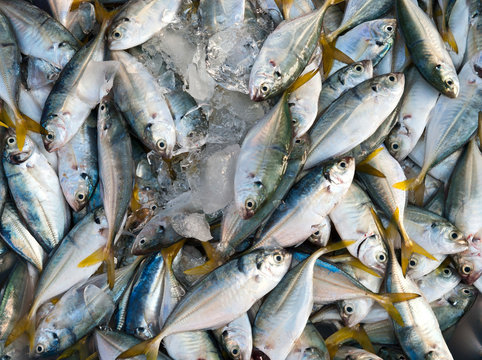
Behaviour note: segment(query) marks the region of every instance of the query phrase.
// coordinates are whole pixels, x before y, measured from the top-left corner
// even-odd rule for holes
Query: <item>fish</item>
[[[283,96],[273,108],[259,121],[251,128],[243,141],[240,153],[237,160],[234,178],[234,198],[237,210],[243,219],[249,219],[262,207],[275,191],[286,169],[292,142],[292,126],[286,96]]]
[[[455,288],[461,280],[461,278],[455,270],[455,269],[448,265],[449,261],[444,261],[437,269],[417,280],[416,283],[419,288],[428,302],[431,302],[441,298],[448,292]]]
[[[318,44],[321,33],[323,17],[328,7],[336,3],[338,0],[328,0],[317,10],[307,14],[288,21],[282,22],[268,37],[265,41],[252,67],[249,80],[249,90],[250,98],[255,101],[261,101],[278,95],[292,85],[303,71],[311,58]]]
[[[334,360],[350,359],[351,360],[380,360],[383,359],[374,354],[366,350],[353,347],[349,346],[343,346],[338,349],[335,355]]]
[[[181,0],[130,0],[113,17],[107,37],[108,45],[110,50],[123,50],[132,48],[145,42],[161,30],[174,21],[181,4]]]
[[[0,237],[15,252],[26,261],[30,262],[33,265],[41,272],[47,259],[47,254],[42,247],[30,233],[24,224],[12,202],[8,201],[4,207],[0,221]]]
[[[1,0],[0,3],[3,13],[9,18],[22,54],[45,60],[56,67],[62,69],[79,49],[78,43],[68,30],[44,11],[38,7],[33,5],[26,1],[22,0],[13,2],[8,0]]]
[[[381,124],[395,108],[403,93],[404,77],[402,73],[391,73],[365,81],[343,93],[337,100],[333,102],[315,122],[309,132],[311,139],[311,148],[307,159],[304,168],[308,169],[326,160],[340,156],[358,145],[372,135]],[[370,122],[363,121],[365,113],[376,114],[370,117]]]
[[[367,163],[384,174],[384,178],[361,172],[359,174],[360,178],[367,189],[368,194],[370,194],[374,202],[381,207],[385,214],[396,223],[401,233],[403,241],[401,246],[402,250],[401,265],[405,274],[406,272],[410,256],[414,252],[421,254],[433,260],[436,260],[429,252],[420,245],[411,239],[407,231],[405,216],[407,203],[407,193],[392,186],[405,178],[403,170],[399,164],[389,153],[385,145],[382,145],[381,150],[373,157]]]
[[[98,182],[97,149],[97,133],[96,118],[91,114],[79,130],[69,142],[57,151],[58,159],[58,170],[60,183],[64,195],[71,208],[76,212],[80,211],[86,206],[96,187]]]
[[[89,266],[103,260],[107,266],[109,286],[112,290],[114,283],[114,259],[113,246],[119,232],[126,220],[127,212],[130,202],[134,184],[134,167],[131,140],[124,121],[112,98],[106,98],[101,101],[98,110],[97,133],[97,143],[99,163],[99,176],[102,186],[102,198],[108,225],[107,241],[105,247],[100,248],[82,261],[78,266]]]
[[[430,113],[438,98],[439,92],[426,82],[415,67],[411,67],[406,72],[406,89],[402,98],[398,117],[398,121],[394,128],[390,133],[387,140],[387,148],[394,158],[399,161],[403,160],[411,153],[421,136],[429,118]]]
[[[422,11],[412,0],[396,0],[396,8],[399,26],[412,61],[425,79],[435,88],[444,95],[450,98],[455,98],[459,96],[460,86],[459,78],[450,56],[446,49],[441,36],[429,16]]]
[[[350,186],[354,173],[354,163],[353,158],[344,158],[323,168],[314,168],[297,183],[288,193],[282,204],[277,208],[264,227],[257,242],[251,248],[267,248],[288,247],[298,245],[319,229],[320,223],[344,195]]]
[[[14,132],[9,132],[6,137],[3,153],[3,165],[9,188],[17,209],[22,217],[26,222],[27,227],[40,244],[49,252],[60,243],[70,226],[70,210],[63,196],[59,180],[55,171],[30,138],[26,136],[23,151],[19,150],[16,137]]]
[[[440,97],[435,106],[430,116],[429,122],[425,132],[425,155],[423,165],[421,170],[417,177],[409,179],[396,185],[398,189],[413,189],[419,187],[430,169],[468,142],[477,129],[477,114],[482,105],[480,93],[481,95],[482,78],[479,70],[482,66],[482,51],[470,58],[459,73],[460,83],[460,95],[455,99],[444,97]]]
[[[55,18],[57,20],[64,26],[68,25],[67,24],[67,21],[72,3],[75,1],[71,0],[48,0],[49,7]]]
[[[129,125],[135,134],[142,142],[145,146],[161,155],[167,159],[171,158],[173,148],[176,142],[176,132],[174,122],[166,100],[154,78],[145,67],[132,56],[123,51],[113,51],[111,54],[112,58],[120,63],[119,71],[114,81],[114,99],[119,109],[124,115]]]
[[[286,360],[328,360],[330,359],[328,351],[325,343],[323,338],[316,328],[312,323],[308,321],[301,335],[295,342],[290,352],[286,358]]]
[[[257,250],[236,259],[230,261],[213,271],[193,286],[179,302],[169,316],[159,334],[151,340],[141,343],[122,353],[118,358],[126,358],[145,353],[147,360],[153,360],[163,338],[169,335],[185,331],[199,330],[219,327],[235,319],[244,313],[259,299],[265,295],[275,287],[288,270],[291,260],[291,255],[286,250]],[[250,297],[241,297],[235,296],[242,289],[249,289]],[[219,306],[220,302],[224,303],[229,297],[230,307]],[[205,315],[210,311],[210,317]]]
[[[242,315],[225,326],[214,331],[215,335],[219,340],[223,348],[231,359],[236,360],[250,360],[253,346],[252,333],[252,328],[247,313]]]
[[[325,80],[323,82],[323,87],[320,94],[318,102],[318,115],[321,115],[328,107],[332,103],[339,98],[341,94],[368,79],[372,77],[373,73],[373,66],[371,60],[365,60],[353,63],[341,68],[331,75]]]
[[[353,182],[346,193],[330,213],[329,216],[342,240],[355,240],[354,244],[347,246],[348,251],[365,265],[373,269],[380,274],[384,274],[388,258],[387,251],[371,215],[371,209],[375,207],[372,202],[364,190],[355,182]]]

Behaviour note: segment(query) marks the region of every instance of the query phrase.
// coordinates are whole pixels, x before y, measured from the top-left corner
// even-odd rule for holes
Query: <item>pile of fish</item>
[[[447,344],[458,323],[470,309],[482,287],[482,2],[476,0],[109,0],[0,0],[0,107],[2,163],[0,170],[0,360],[57,359],[291,360],[338,359],[455,359]],[[461,334],[475,342],[480,328]]]

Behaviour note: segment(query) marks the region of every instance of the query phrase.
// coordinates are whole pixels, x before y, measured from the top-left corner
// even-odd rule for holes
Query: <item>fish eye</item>
[[[363,67],[361,65],[357,65],[356,67],[355,65],[355,69],[357,72],[361,72],[363,69]]]
[[[344,161],[340,161],[338,164],[339,167],[344,169],[345,167],[346,169],[347,165],[346,161],[342,160]]]
[[[142,334],[145,330],[145,328],[141,326],[142,327],[137,327],[135,330],[136,333],[138,334]]]
[[[44,346],[40,344],[38,344],[35,350],[37,351],[35,352],[39,354],[44,352]]]
[[[440,70],[442,67],[442,65],[440,64],[438,64],[434,67],[438,70]]]
[[[444,269],[443,270],[443,275],[447,277],[452,275],[452,272],[450,268],[446,268]]]
[[[472,266],[468,265],[464,265],[462,268],[462,272],[467,275],[471,273],[472,269]]]
[[[85,194],[82,192],[78,192],[76,195],[77,200],[82,201],[86,198]]]
[[[395,142],[391,144],[391,149],[395,151],[399,149],[399,144],[396,142]]]
[[[456,239],[460,236],[459,235],[456,231],[452,231],[450,234],[450,237],[455,240]]]
[[[418,262],[419,261],[413,258],[411,260],[410,258],[409,265],[410,267],[414,267],[417,266]]]
[[[256,203],[255,201],[251,199],[247,199],[245,202],[245,206],[247,210],[252,210],[256,207]]]
[[[145,244],[146,243],[146,239],[145,238],[141,238],[139,242],[141,245]]]
[[[154,211],[157,209],[157,204],[156,206],[155,204],[151,206],[151,210]]]
[[[467,288],[465,288],[461,291],[466,295],[470,295],[471,293],[471,291]]]
[[[400,355],[398,358],[398,360],[406,360],[406,357],[404,355]]]
[[[396,80],[395,76],[391,75],[390,75],[388,79],[390,80],[388,81],[394,82]]]
[[[122,37],[122,33],[121,32],[117,30],[116,32],[115,30],[112,34],[112,36],[116,39],[120,39]]]
[[[10,137],[7,139],[7,143],[10,144],[14,144],[16,141],[15,137]]]
[[[60,42],[58,45],[59,48],[66,46],[68,44],[65,42]]]
[[[262,93],[265,94],[269,91],[269,86],[268,88],[267,84],[262,83],[260,88]]]
[[[158,229],[158,233],[163,233],[165,231],[165,227],[162,225],[160,225]]]
[[[96,217],[95,218],[94,220],[96,224],[100,224],[101,222],[100,218]]]
[[[100,110],[103,111],[107,108],[105,106],[103,103],[100,107]]]
[[[317,237],[320,235],[320,231],[318,230],[312,234]]]
[[[50,132],[48,132],[46,136],[46,137],[48,141],[52,141],[56,138],[55,137],[54,133]]]
[[[302,142],[301,141],[300,139],[296,139],[295,142],[296,143],[298,144]]]
[[[377,257],[377,260],[383,263],[384,262],[388,259],[387,258],[385,254],[386,253],[380,252],[382,253],[378,253],[376,259]]]
[[[446,81],[446,83],[449,87],[453,85],[454,84],[453,80],[450,79]]]
[[[376,92],[378,92],[378,84],[373,84],[375,85],[372,85],[371,89]]]
[[[345,313],[348,314],[352,314],[354,311],[353,307],[350,305],[345,305],[344,310]]]
[[[392,32],[393,31],[393,27],[389,25],[389,26],[386,27],[386,29],[388,32]]]
[[[194,136],[194,132],[190,131],[187,135],[187,137],[193,137]]]
[[[232,348],[231,353],[233,356],[237,356],[239,353],[239,348],[236,346]]]
[[[274,259],[276,263],[281,263],[283,259],[283,258],[282,254],[278,253],[277,253],[274,255]]]
[[[162,140],[158,140],[158,142],[156,144],[157,148],[162,151],[166,149],[167,146],[165,140],[161,139]]]

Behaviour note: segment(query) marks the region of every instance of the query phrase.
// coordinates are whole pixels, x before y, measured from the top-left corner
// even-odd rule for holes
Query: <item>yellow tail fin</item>
[[[351,64],[355,61],[344,53],[335,47],[336,39],[329,41],[323,34],[320,38],[320,43],[322,47],[322,51],[323,55],[322,59],[323,65],[323,69],[325,78],[328,76],[333,66],[334,60],[338,60],[339,61],[347,64]]]
[[[101,262],[105,263],[107,270],[107,276],[110,289],[113,289],[115,281],[115,266],[113,248],[110,241],[106,246],[100,248],[86,258],[81,261],[78,265],[78,267],[85,267],[92,266]]]
[[[349,340],[354,340],[358,342],[365,350],[375,353],[375,350],[367,334],[363,328],[359,324],[351,328],[347,327],[342,328],[327,338],[325,342],[330,355],[330,358],[333,359],[338,349],[341,345]]]
[[[145,354],[147,360],[156,360],[158,355],[159,348],[162,340],[162,331],[160,334],[153,338],[149,340],[144,341],[134,346],[120,354],[116,359],[125,359],[134,357],[140,355]]]
[[[161,252],[162,255],[166,264],[166,268],[169,269],[172,267],[172,263],[174,259],[179,252],[182,248],[186,240],[182,239],[174,244],[167,248],[162,249]]]
[[[5,348],[24,333],[26,333],[29,339],[29,346],[32,351],[34,345],[35,327],[35,323],[34,319],[31,313],[27,314],[17,322],[8,337],[5,343]]]
[[[382,172],[375,168],[371,165],[367,163],[364,164],[360,163],[360,164],[356,166],[356,171],[368,174],[374,176],[382,178],[386,178],[386,177]]]
[[[59,360],[71,357],[73,355],[77,352],[79,353],[79,357],[80,359],[84,359],[88,358],[86,344],[88,337],[89,336],[86,336],[80,339],[80,340],[70,347],[63,352],[61,354],[56,360]]]
[[[97,21],[105,26],[119,11],[119,8],[112,10],[113,11],[108,11],[99,0],[94,0],[95,14]]]
[[[201,265],[184,271],[185,275],[205,275],[216,269],[218,267],[222,265],[226,260],[221,254],[217,252],[215,248],[208,242],[201,242],[202,245],[206,253],[208,259],[205,263]]]
[[[445,42],[449,44],[451,48],[455,51],[456,54],[458,54],[458,46],[455,39],[453,34],[451,30],[449,29],[445,23],[445,19],[443,19],[442,22],[443,22],[442,31],[442,37],[444,41]]]
[[[381,147],[375,150],[371,153],[363,160],[358,164],[360,165],[365,164],[367,163],[375,157],[382,151],[383,151],[383,147]]]
[[[392,319],[396,321],[400,326],[404,326],[403,320],[398,310],[394,307],[393,303],[396,303],[405,301],[420,297],[420,295],[415,293],[389,293],[385,294],[373,294],[372,297],[378,303],[385,309]]]
[[[291,93],[295,91],[312,79],[319,71],[319,68],[316,68],[298,77],[295,81],[287,90],[288,93]]]
[[[360,260],[354,257],[349,254],[343,254],[341,255],[332,256],[328,257],[328,261],[329,260],[336,263],[340,263],[347,264],[354,267],[362,270],[376,277],[380,278],[382,276],[381,275],[361,262]]]

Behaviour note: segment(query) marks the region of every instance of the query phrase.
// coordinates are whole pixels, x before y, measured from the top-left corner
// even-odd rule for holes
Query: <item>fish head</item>
[[[481,276],[482,272],[482,268],[479,266],[477,266],[477,263],[472,256],[465,256],[457,254],[454,258],[457,265],[457,269],[460,275],[465,281],[467,283],[471,285]]]
[[[478,291],[475,286],[469,285],[462,283],[460,283],[444,296],[445,300],[453,307],[459,309],[468,310],[475,301],[478,295]]]
[[[176,142],[176,133],[174,127],[168,126],[162,122],[156,122],[148,123],[144,130],[144,139],[151,149],[153,150],[161,156],[166,159],[170,159],[172,157],[172,153],[174,146]]]
[[[35,357],[40,357],[44,358],[57,353],[73,345],[76,341],[75,335],[66,327],[58,328],[52,323],[46,323],[44,320],[36,331],[33,350]]]
[[[131,48],[136,46],[140,43],[138,39],[142,36],[142,24],[138,23],[135,18],[123,17],[116,17],[113,21],[109,32],[107,36],[108,45],[110,50],[123,50]]]
[[[249,92],[251,100],[256,101],[262,101],[274,96],[282,91],[283,80],[283,76],[279,68],[272,59],[266,64],[261,65],[255,68],[257,69],[251,72],[249,82]]]
[[[168,246],[181,238],[174,230],[171,225],[171,218],[168,216],[155,216],[147,223],[135,239],[131,249],[132,254],[139,255],[148,254],[160,249],[162,247],[166,247],[163,244]]]
[[[439,259],[436,261],[432,260],[422,255],[417,253],[413,253],[410,258],[408,263],[407,272],[406,276],[409,276],[414,279],[417,279],[435,269],[446,257],[446,255],[440,256],[435,256]]]
[[[309,135],[307,133],[299,137],[293,139],[293,143],[292,150],[290,154],[290,159],[295,159],[306,160],[307,154],[309,148],[311,143]]]
[[[352,87],[358,84],[362,81],[369,79],[373,76],[373,64],[371,60],[365,60],[357,62],[347,66],[345,71],[340,71],[338,77],[338,82],[343,85],[347,85],[352,84]]]
[[[455,69],[453,65],[440,60],[432,69],[431,74],[433,85],[445,95],[451,98],[455,98],[458,96],[460,88],[459,80]]]
[[[252,345],[250,341],[250,337],[244,335],[239,331],[229,330],[227,329],[222,332],[222,342],[224,347],[229,355],[229,358],[236,360],[250,360]]]
[[[4,157],[9,163],[14,164],[20,164],[28,160],[33,153],[35,149],[35,145],[33,141],[28,136],[25,138],[25,142],[22,151],[19,150],[15,133],[14,131],[9,130],[6,137],[5,141],[4,152]]]
[[[351,183],[352,182],[355,170],[355,159],[352,157],[345,157],[331,164],[324,169],[324,175],[326,179],[330,182],[330,191],[332,192],[339,188],[341,192],[342,191],[347,190]]]
[[[432,235],[434,238],[434,244],[440,249],[440,253],[450,254],[455,253],[459,253],[466,250],[468,247],[467,239],[464,236],[462,232],[457,229],[454,225],[445,221],[438,222],[434,220],[430,225],[430,230],[432,230]]]
[[[373,56],[379,60],[384,56],[393,45],[396,33],[396,19],[378,19],[368,22],[369,28],[369,35],[368,40],[374,44],[372,52],[374,52]]]
[[[362,244],[358,248],[358,257],[361,262],[367,266],[375,270],[380,274],[384,274],[386,267],[388,259],[388,254],[384,244],[379,234],[373,233],[368,236],[364,239]]]
[[[55,62],[55,66],[61,69],[68,63],[73,56],[78,50],[77,44],[72,44],[66,41],[61,42],[53,44],[54,52],[53,50]]]
[[[67,177],[60,174],[60,183],[65,197],[68,203],[72,209],[76,212],[80,211],[88,204],[89,200],[95,189],[97,183],[97,179],[95,179],[90,175],[86,172],[82,171],[83,172],[76,172],[71,176]]]
[[[255,258],[257,273],[266,278],[273,280],[280,280],[285,275],[288,270],[290,266],[292,257],[291,253],[284,249],[267,249],[263,250],[256,251]]]
[[[400,161],[406,158],[411,151],[411,144],[410,133],[408,129],[399,122],[397,122],[387,138],[386,142],[387,144],[387,148],[390,153],[396,160]],[[402,116],[402,114],[399,115]]]
[[[67,135],[66,124],[71,123],[71,118],[70,113],[64,112],[60,114],[52,114],[47,117],[46,124],[43,126],[46,132],[42,137],[45,148],[48,152],[52,152],[57,150],[63,146],[67,141]]]
[[[267,198],[266,194],[266,190],[263,184],[260,179],[255,176],[251,177],[249,173],[243,184],[239,187],[235,193],[235,204],[237,208],[239,213],[243,219],[248,219],[252,217],[264,203]]]
[[[397,98],[401,98],[404,90],[405,78],[403,73],[390,73],[383,75],[379,76],[372,79],[369,84],[371,89],[380,102],[387,99]]]
[[[372,304],[372,300],[367,298],[361,298],[357,299],[346,300],[339,302],[340,315],[343,321],[346,326],[351,327],[356,325],[360,323],[366,316],[370,310]]]

